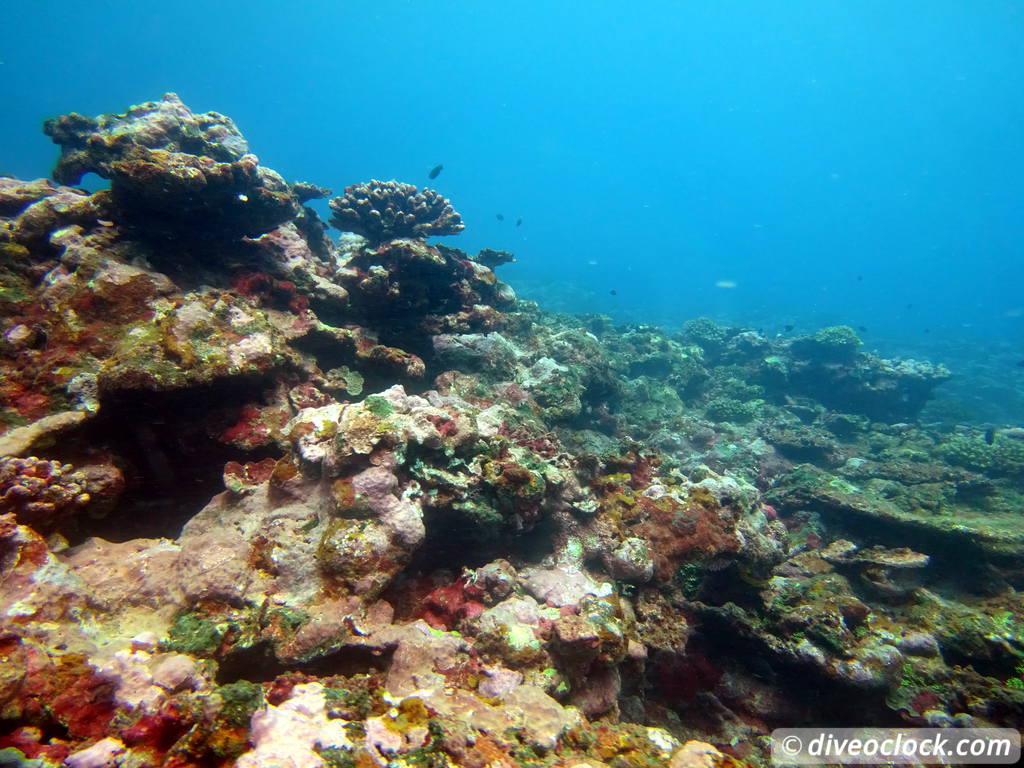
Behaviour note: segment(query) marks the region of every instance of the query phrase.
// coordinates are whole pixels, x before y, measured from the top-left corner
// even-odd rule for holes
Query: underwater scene
[[[1024,40],[1024,6],[1014,2],[543,2],[492,4],[462,0],[128,3],[67,0],[7,7],[0,41],[0,762],[15,768],[515,768],[717,768],[772,765],[771,731],[790,727],[1020,728],[1024,722]]]

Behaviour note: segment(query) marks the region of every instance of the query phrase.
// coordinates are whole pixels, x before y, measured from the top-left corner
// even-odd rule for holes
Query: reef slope
[[[776,338],[698,318],[676,332],[552,314],[520,298],[493,271],[512,255],[488,250],[475,256],[425,239],[462,230],[461,218],[439,192],[381,180],[351,185],[331,201],[332,223],[347,230],[337,241],[307,201],[332,194],[316,184],[286,181],[259,161],[230,117],[194,113],[171,94],[118,115],[62,115],[44,126],[62,152],[51,181],[0,178],[0,603],[0,755],[22,765],[119,766],[698,766],[763,764],[772,727],[821,724],[1021,725],[1024,708],[1024,626],[1020,619],[1024,432],[924,422],[921,409],[950,373],[939,365],[867,355],[850,327]],[[91,194],[73,187],[89,171],[109,180],[109,189]]]

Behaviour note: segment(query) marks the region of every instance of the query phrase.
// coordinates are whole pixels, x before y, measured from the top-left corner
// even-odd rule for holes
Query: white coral
[[[289,699],[277,706],[267,705],[253,714],[251,721],[251,738],[254,748],[240,757],[236,764],[238,768],[264,768],[271,765],[283,768],[321,768],[325,765],[316,748],[347,748],[352,746],[344,730],[345,719],[328,719],[324,686],[319,683],[309,683],[295,686]]]

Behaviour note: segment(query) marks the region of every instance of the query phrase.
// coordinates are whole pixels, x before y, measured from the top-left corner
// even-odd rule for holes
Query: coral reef
[[[1024,520],[1024,430],[925,424],[916,417],[948,370],[866,354],[845,325],[790,340],[699,318],[675,334],[650,326],[616,326],[604,317],[555,315],[517,297],[492,271],[511,255],[485,249],[475,257],[424,238],[461,230],[459,217],[438,194],[391,182],[350,187],[331,203],[334,224],[358,235],[332,240],[308,201],[330,193],[312,183],[288,183],[256,164],[240,131],[222,114],[196,115],[171,95],[119,115],[57,117],[45,129],[63,148],[54,179],[73,184],[88,171],[111,179],[111,191],[91,194],[45,181],[0,180],[0,649],[0,755],[9,763],[41,766],[215,765],[388,766],[763,766],[773,727],[816,724],[1020,727],[1024,719]]]
[[[78,184],[85,174],[91,172],[107,178],[111,169],[111,164],[121,159],[128,149],[136,147],[207,157],[219,162],[234,162],[248,153],[248,144],[231,119],[215,112],[196,115],[174,93],[168,93],[158,102],[148,102],[132,107],[124,114],[108,114],[94,118],[72,113],[47,120],[44,125],[44,133],[61,147],[61,155],[53,172],[54,179],[63,184]]]
[[[44,130],[63,151],[53,174],[60,183],[76,185],[87,172],[110,180],[111,218],[151,236],[228,240],[265,233],[294,217],[297,203],[290,188],[278,174],[260,166],[232,120],[217,113],[195,114],[174,94],[167,94],[162,101],[133,106],[126,114],[92,118],[73,113],[46,121]]]

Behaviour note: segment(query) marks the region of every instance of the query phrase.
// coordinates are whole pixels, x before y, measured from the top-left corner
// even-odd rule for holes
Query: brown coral
[[[257,157],[248,154],[233,162],[217,162],[208,157],[133,146],[121,159],[108,164],[114,202],[134,227],[150,232],[178,236],[193,234],[201,239],[210,237],[232,239],[268,232],[296,215],[297,209],[289,187],[273,170],[259,167]]]
[[[413,185],[399,182],[372,180],[368,183],[351,185],[344,190],[344,194],[329,201],[332,212],[331,223],[339,229],[359,234],[375,244],[393,239],[406,237],[411,238],[457,234],[464,229],[461,217],[452,207],[447,199],[434,190],[427,188],[420,190]]]
[[[33,457],[25,458],[3,457],[0,461],[0,513],[14,512],[19,523],[31,526],[41,533],[47,533],[55,529],[62,520],[72,515],[91,501],[86,489],[86,478],[79,473],[72,473],[72,466]]]

